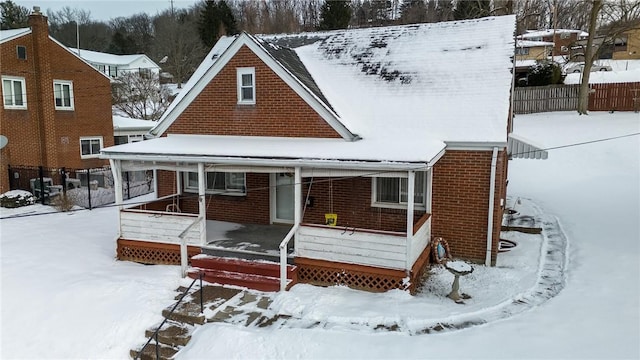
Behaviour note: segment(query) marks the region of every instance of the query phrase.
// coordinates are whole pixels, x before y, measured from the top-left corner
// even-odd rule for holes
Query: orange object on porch
[[[331,213],[326,213],[325,216],[325,225],[332,226],[336,226],[337,224],[337,214]]]

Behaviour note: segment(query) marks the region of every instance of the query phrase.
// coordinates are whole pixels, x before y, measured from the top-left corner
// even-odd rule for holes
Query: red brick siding
[[[2,44],[0,51],[0,74],[5,75],[24,77],[26,82],[27,102],[27,110],[10,110],[0,106],[0,132],[10,140],[8,146],[1,150],[0,163],[0,192],[8,191],[7,165],[18,165],[77,168],[85,168],[106,165],[108,161],[97,159],[80,159],[80,136],[102,136],[104,147],[113,145],[113,130],[111,110],[110,80],[48,38],[46,17],[31,17],[32,33]],[[55,110],[53,91],[53,79],[58,80],[68,80],[73,81],[74,111],[63,111]],[[24,45],[27,49],[27,60],[16,59],[16,45]]]
[[[445,238],[449,244],[453,256],[484,263],[486,247],[489,189],[492,151],[447,151],[443,157],[437,162],[433,169],[432,236]],[[500,201],[506,195],[506,158],[505,151],[500,151],[496,168],[496,182],[492,250],[492,262],[495,262],[500,231],[502,212]]]
[[[247,47],[242,47],[238,52],[164,133],[224,135],[338,138],[339,134],[329,125],[300,97]],[[256,105],[237,105],[236,69],[240,67],[255,67]]]

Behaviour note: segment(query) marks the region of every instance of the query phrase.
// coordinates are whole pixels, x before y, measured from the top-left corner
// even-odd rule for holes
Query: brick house
[[[517,40],[540,41],[553,43],[551,56],[567,56],[571,54],[571,47],[579,41],[587,38],[589,34],[581,30],[569,29],[546,29],[542,30],[528,30],[523,34],[517,36]]]
[[[103,166],[109,162],[98,158],[100,148],[113,145],[114,131],[112,121],[110,79],[96,70],[49,35],[47,20],[36,7],[29,17],[29,28],[0,31],[0,55],[3,105],[0,111],[0,133],[8,138],[8,145],[0,151],[0,193],[9,190],[7,166],[41,166],[51,168],[78,168],[82,169]]]
[[[515,18],[508,16],[465,21],[261,37],[245,34],[220,39],[150,134],[155,139],[103,149],[102,154],[111,161],[114,174],[131,169],[156,170],[159,199],[143,205],[120,209],[118,258],[149,263],[186,263],[186,256],[202,252],[212,257],[190,259],[193,266],[211,266],[212,281],[244,285],[248,282],[226,282],[220,274],[250,267],[234,262],[230,271],[228,257],[279,261],[281,290],[286,287],[286,264],[293,262],[297,268],[297,281],[324,285],[337,283],[378,292],[394,288],[415,288],[416,281],[430,260],[432,237],[445,237],[454,256],[490,265],[495,263],[506,187],[508,148],[530,149],[525,142],[509,138],[511,75]],[[244,280],[264,274],[254,266]],[[119,204],[122,194],[115,193]]]

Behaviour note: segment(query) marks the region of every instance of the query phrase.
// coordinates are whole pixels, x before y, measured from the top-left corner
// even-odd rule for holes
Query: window
[[[517,48],[516,49],[516,55],[528,55],[529,53],[529,48],[519,47]]]
[[[85,159],[86,158],[95,158],[99,156],[103,143],[102,137],[84,137],[80,139],[80,144],[81,158]]]
[[[238,104],[247,104],[251,105],[255,104],[255,96],[256,92],[255,85],[255,68],[238,68],[237,70]]]
[[[26,60],[26,47],[24,46],[18,45],[17,47],[16,45],[17,58],[22,60]]]
[[[568,39],[570,37],[570,33],[566,32],[562,32],[560,35],[560,38],[563,39]]]
[[[73,87],[71,81],[58,80],[54,80],[54,92],[55,106],[56,110],[74,110],[73,93]]]
[[[117,77],[118,73],[117,69],[118,70],[116,66],[108,66],[108,75],[111,77]]]
[[[373,198],[372,205],[382,207],[396,207],[401,208],[406,206],[408,199],[408,178],[389,178],[379,177],[374,179],[373,186]],[[418,208],[426,208],[426,172],[415,172],[414,204]]]
[[[246,195],[246,184],[245,173],[237,173],[207,172],[205,174],[206,179],[205,192],[213,194],[238,195]],[[198,174],[194,172],[185,173],[184,175],[185,191],[192,192],[198,192]]]
[[[128,144],[128,136],[126,135],[123,135],[119,136],[114,136],[114,145]]]
[[[15,77],[3,76],[2,79],[3,103],[5,109],[27,109],[26,96],[26,92],[25,79],[20,77]]]

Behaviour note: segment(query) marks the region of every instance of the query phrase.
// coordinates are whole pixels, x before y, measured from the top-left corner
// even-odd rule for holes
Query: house
[[[581,30],[565,29],[546,29],[542,30],[528,30],[523,34],[517,36],[517,40],[552,42],[554,45],[552,49],[552,56],[566,56],[570,55],[572,45],[581,40],[586,39],[589,35],[588,33]]]
[[[114,115],[113,118],[114,144],[117,145],[141,141],[144,140],[144,135],[148,133],[156,124],[155,121],[135,119]]]
[[[554,42],[539,41],[521,40],[517,40],[516,43],[515,57],[516,61],[532,60],[536,61],[541,60],[547,60],[551,55],[551,50],[554,46]]]
[[[112,78],[116,78],[126,73],[136,72],[142,74],[153,74],[158,76],[160,72],[160,67],[152,60],[147,56],[143,54],[121,55],[117,55],[106,53],[75,48],[69,49],[87,61],[99,71],[107,75]]]
[[[612,54],[612,59],[617,60],[640,60],[640,24],[634,28],[625,31],[622,35],[615,39]]]
[[[29,18],[29,28],[0,31],[0,71],[3,104],[0,110],[0,133],[8,138],[8,145],[0,151],[0,168],[0,193],[9,190],[8,166],[41,166],[52,169],[69,168],[84,169],[103,166],[109,162],[98,158],[100,148],[113,146],[113,127],[111,117],[110,79],[98,71],[48,34],[47,18],[40,13],[39,8],[35,7]],[[18,180],[17,173],[12,175],[12,181]]]
[[[403,288],[413,289],[430,258],[433,237],[444,237],[453,256],[489,265],[495,264],[505,195],[509,149],[521,149],[511,154],[512,158],[534,155],[533,149],[521,139],[509,139],[511,74],[514,42],[515,17],[510,16],[451,22],[258,37],[245,33],[219,40],[148,137],[154,139],[102,149],[103,157],[110,159],[117,185],[120,171],[142,169],[155,171],[160,199],[142,205],[120,208],[117,245],[118,259],[150,263],[187,263],[187,255],[209,254],[192,258],[190,264],[204,269],[218,283],[228,272],[249,269],[244,282],[263,276],[264,261],[244,266],[227,258],[266,259],[279,264],[280,289],[287,287],[287,263],[296,263],[297,281],[323,285],[336,283],[373,291]],[[116,203],[121,204],[122,194],[116,193]]]

